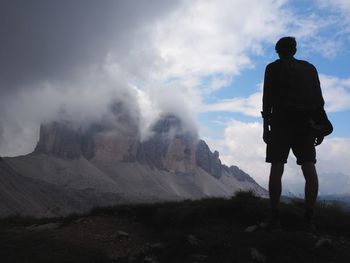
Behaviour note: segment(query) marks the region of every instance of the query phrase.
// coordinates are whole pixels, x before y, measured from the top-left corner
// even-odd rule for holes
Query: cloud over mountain
[[[164,114],[173,113],[183,119],[189,129],[197,132],[198,113],[219,114],[225,112],[242,114],[251,118],[245,123],[234,123],[238,128],[247,129],[250,136],[257,136],[253,141],[259,140],[259,128],[253,125],[259,117],[261,90],[255,86],[263,80],[263,65],[276,58],[272,47],[278,38],[285,35],[296,36],[301,57],[309,57],[313,54],[318,54],[319,58],[335,58],[346,50],[349,30],[349,3],[345,0],[314,0],[311,4],[285,0],[205,0],[199,1],[173,0],[158,0],[142,1],[130,0],[112,1],[77,0],[73,1],[35,0],[29,1],[5,0],[0,3],[0,112],[0,155],[13,156],[32,152],[38,139],[40,123],[63,118],[85,125],[106,117],[114,103],[123,103],[137,120],[142,140],[152,136],[151,126]],[[335,73],[320,72],[329,109],[333,112],[348,110],[349,86],[347,72],[337,77]],[[231,121],[221,127],[221,142],[233,136],[240,141]],[[234,82],[239,77],[253,71],[261,77],[254,77],[255,84],[241,85]],[[230,89],[224,96],[219,92]],[[225,129],[233,133],[224,135]],[[223,159],[231,159],[224,155]]]
[[[0,16],[0,33],[2,37],[0,69],[0,116],[2,135],[0,146],[0,154],[13,155],[29,152],[35,144],[38,124],[43,121],[56,118],[58,114],[66,109],[74,118],[84,121],[90,121],[103,115],[112,100],[128,97],[127,101],[138,111],[140,108],[140,120],[144,125],[155,121],[160,112],[174,111],[193,120],[203,107],[203,96],[226,85],[245,68],[249,68],[253,66],[250,56],[263,53],[262,44],[271,41],[293,22],[293,16],[285,10],[285,1],[280,0],[258,1],[254,0],[220,1],[114,1],[108,0],[101,3],[97,1],[43,1],[37,0],[29,2],[15,1],[1,1]],[[152,106],[143,110],[144,105]]]
[[[1,129],[0,146],[0,154],[13,155],[22,154],[32,150],[37,138],[39,123],[55,119],[64,112],[69,112],[69,118],[83,122],[89,122],[98,119],[108,111],[109,105],[115,101],[124,101],[136,114],[140,114],[136,91],[130,86],[131,76],[140,74],[156,60],[149,52],[147,35],[142,30],[176,7],[176,1],[150,1],[146,2],[132,1],[104,1],[102,5],[99,1],[37,1],[29,2],[17,1],[2,1],[0,10],[2,43],[0,47],[1,60],[0,65],[1,72],[0,83],[0,125]],[[147,56],[151,56],[150,61],[146,60]],[[142,38],[143,44],[139,45]]]

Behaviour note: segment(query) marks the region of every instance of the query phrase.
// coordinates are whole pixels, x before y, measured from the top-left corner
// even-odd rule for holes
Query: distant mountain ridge
[[[0,201],[0,216],[15,214],[42,216],[52,216],[63,215],[73,212],[84,212],[93,207],[129,202],[151,202],[165,200],[197,199],[207,197],[230,196],[241,190],[252,190],[258,195],[267,196],[267,191],[256,183],[251,177],[236,166],[228,167],[222,164],[217,151],[211,152],[205,141],[197,139],[196,134],[187,129],[181,119],[172,114],[166,115],[159,119],[152,127],[151,136],[142,142],[138,131],[137,120],[131,118],[117,107],[106,120],[83,127],[66,120],[56,121],[41,125],[39,141],[33,153],[23,156],[8,158],[3,158],[0,166],[1,184],[3,196]],[[14,204],[22,199],[14,196],[28,189],[25,200],[30,200],[27,205],[28,209],[21,210],[16,208]],[[21,185],[22,189],[13,189],[3,182],[12,179],[12,185]],[[36,196],[35,191],[46,191],[46,195]],[[15,198],[14,202],[8,202],[9,198]],[[37,209],[31,209],[34,203]],[[46,203],[44,199],[52,201]],[[67,202],[60,202],[63,198]],[[55,193],[52,197],[49,193]],[[34,184],[38,185],[36,190]]]
[[[323,195],[319,196],[319,200],[324,202],[327,203],[336,204],[338,205],[347,211],[350,211],[350,194],[329,194],[327,195]]]

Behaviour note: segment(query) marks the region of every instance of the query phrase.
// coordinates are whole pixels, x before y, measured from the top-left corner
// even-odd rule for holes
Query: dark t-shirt
[[[320,86],[320,82],[316,68],[311,64],[306,61],[293,59],[279,59],[267,65],[265,72],[263,100],[263,111],[268,114],[272,113],[275,119],[286,118],[296,118],[299,116],[303,116],[305,112],[310,112],[316,109],[323,108],[324,102]]]

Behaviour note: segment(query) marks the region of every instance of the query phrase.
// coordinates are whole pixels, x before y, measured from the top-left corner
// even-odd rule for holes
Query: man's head
[[[278,54],[280,57],[281,58],[290,58],[294,56],[296,52],[297,48],[296,50],[297,43],[294,37],[293,37],[287,36],[289,37],[284,37],[278,40],[275,46],[275,49]]]

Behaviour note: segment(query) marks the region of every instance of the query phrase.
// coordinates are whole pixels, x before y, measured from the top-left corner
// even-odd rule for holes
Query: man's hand
[[[265,118],[263,120],[263,140],[266,144],[270,141],[271,135],[270,127],[269,122],[269,120]]]
[[[314,145],[316,146],[320,145],[323,141],[324,140],[324,136],[318,136],[314,138],[316,139],[315,140]]]
[[[268,129],[264,129],[263,134],[263,141],[267,144],[270,140],[271,133]]]

